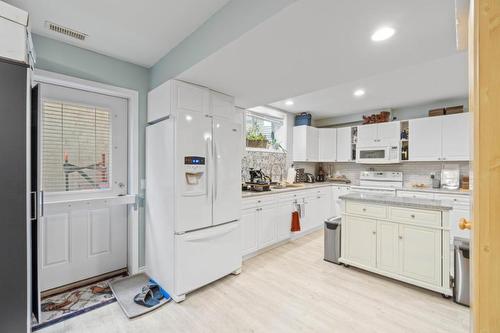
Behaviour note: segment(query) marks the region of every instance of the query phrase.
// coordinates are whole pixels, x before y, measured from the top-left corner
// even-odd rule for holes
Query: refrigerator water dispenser
[[[206,193],[206,172],[205,157],[195,156],[185,156],[184,161],[185,187],[184,193],[187,195],[198,195]]]

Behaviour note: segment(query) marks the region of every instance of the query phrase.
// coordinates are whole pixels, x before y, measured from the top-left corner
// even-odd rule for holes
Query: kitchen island
[[[450,280],[450,221],[449,217],[452,206],[439,200],[353,193],[340,196],[342,203],[341,263],[353,266],[421,287],[441,293],[446,296],[451,296],[452,292]]]

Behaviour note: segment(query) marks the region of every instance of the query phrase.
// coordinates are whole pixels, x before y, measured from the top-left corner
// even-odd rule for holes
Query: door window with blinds
[[[64,192],[73,191],[109,189],[111,173],[111,131],[110,110],[98,107],[48,99],[42,99],[42,167],[43,171],[42,186],[45,192]]]
[[[127,184],[128,170],[127,163],[127,100],[121,98],[70,88],[46,84],[40,86],[39,112],[40,116],[41,142],[40,150],[41,154],[41,189],[54,200],[64,200],[65,196],[73,198],[87,198],[91,196],[102,196],[126,194],[128,189]]]

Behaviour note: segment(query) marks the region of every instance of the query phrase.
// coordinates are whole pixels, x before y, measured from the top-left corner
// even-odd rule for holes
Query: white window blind
[[[111,134],[110,111],[102,108],[50,100],[42,100],[42,189],[47,192],[56,192],[107,189],[110,185],[111,158],[110,154]]]

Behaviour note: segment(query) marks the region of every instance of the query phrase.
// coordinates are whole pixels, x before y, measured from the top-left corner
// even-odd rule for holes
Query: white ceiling
[[[33,32],[45,36],[143,66],[150,67],[179,43],[193,32],[211,16],[230,0],[141,0],[52,0],[48,1],[36,0],[4,0],[14,6],[27,10],[30,14],[30,19]],[[83,32],[90,36],[83,42],[49,31],[45,25],[45,21],[51,21],[69,28]]]
[[[409,105],[428,99],[442,99],[466,94],[467,84],[465,55],[456,53],[455,41],[454,0],[448,0],[356,0],[299,0],[231,43],[181,74],[180,79],[205,85],[236,97],[238,106],[249,107],[267,104],[321,90],[317,93],[298,97],[293,109],[276,103],[281,108],[293,111],[310,111],[320,117],[372,109]],[[373,43],[370,38],[374,30],[383,25],[390,25],[396,29],[395,37],[380,43]],[[363,99],[353,100],[352,89],[359,86],[366,87],[367,93]]]
[[[459,53],[451,56],[412,66],[345,83],[292,98],[294,106],[286,106],[286,100],[270,104],[273,106],[290,112],[309,111],[318,119],[361,112],[423,104],[427,102],[436,101],[451,98],[467,96],[468,85],[467,66],[467,53]],[[358,89],[363,89],[366,93],[361,97],[354,97],[353,92]]]

